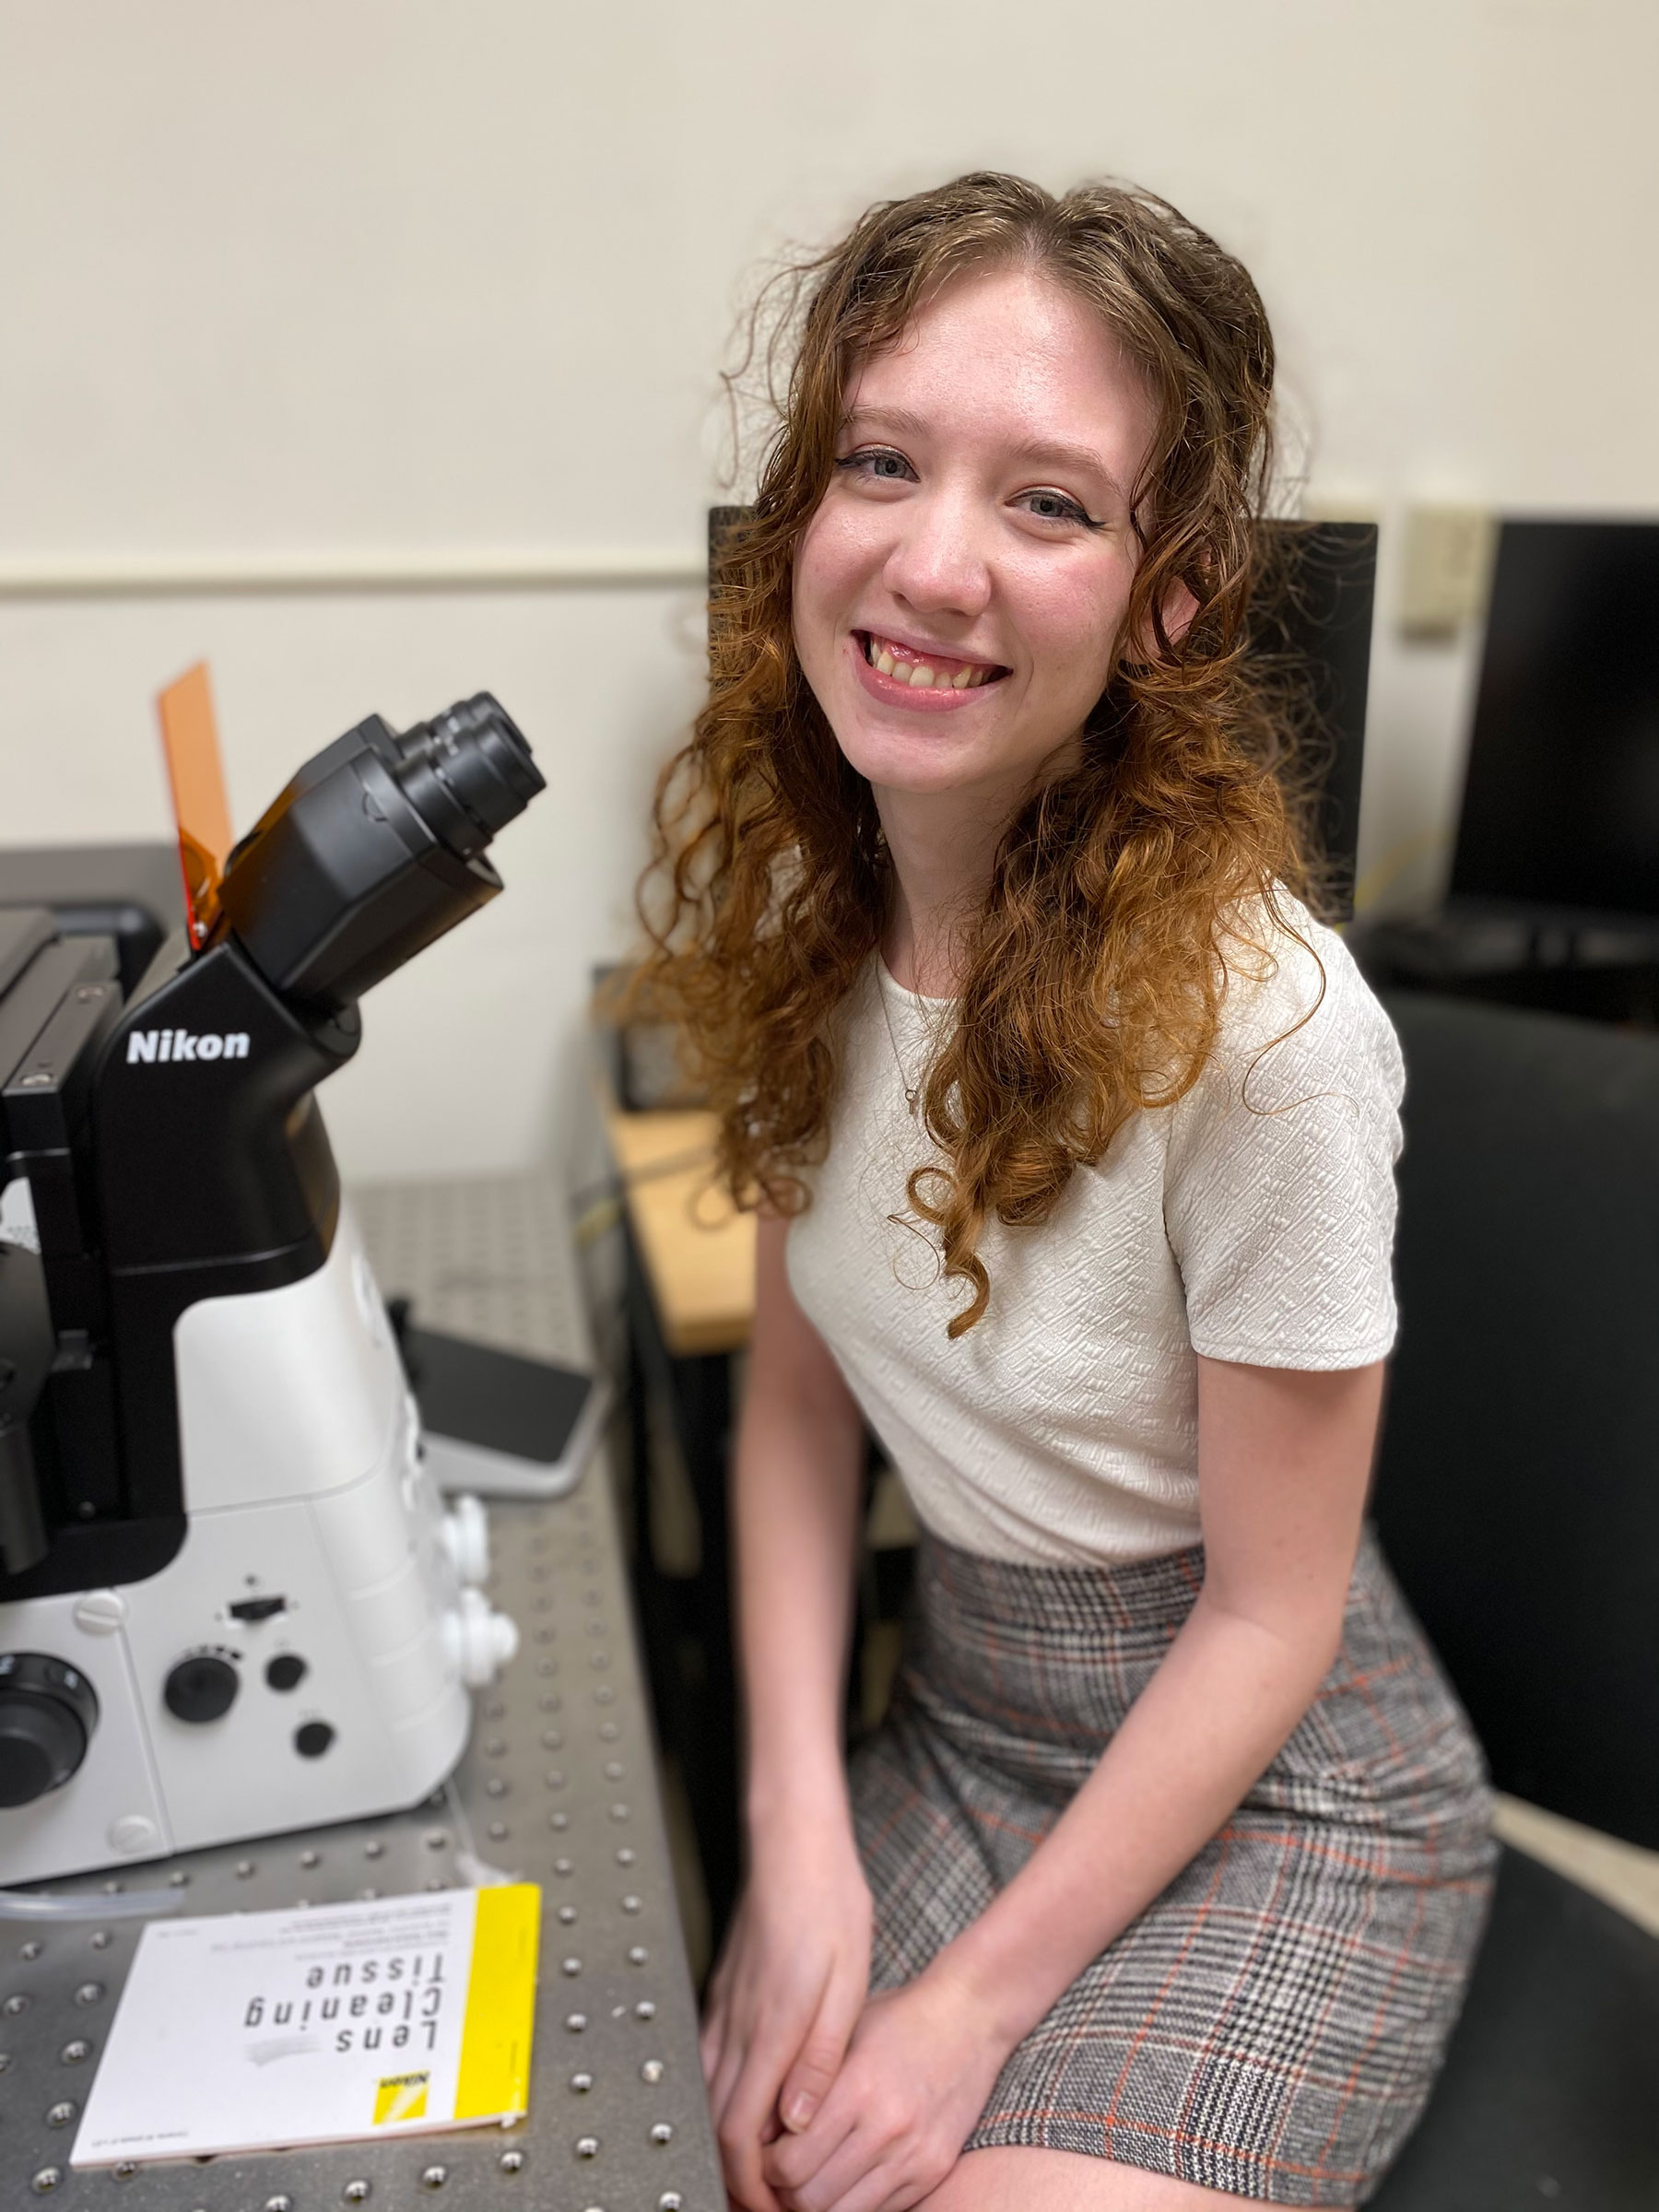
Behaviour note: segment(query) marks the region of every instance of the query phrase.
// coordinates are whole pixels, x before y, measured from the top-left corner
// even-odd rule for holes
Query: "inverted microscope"
[[[525,739],[492,697],[484,693],[399,735],[374,715],[311,759],[211,876],[185,862],[192,916],[125,993],[110,936],[67,935],[45,908],[0,910],[0,1883],[37,1881],[415,1804],[446,1777],[466,1742],[471,1699],[516,1649],[517,1630],[485,1597],[488,1537],[476,1500],[445,1506],[424,1456],[418,1413],[334,1161],[314,1091],[359,1049],[361,995],[501,889],[486,848],[545,785]]]

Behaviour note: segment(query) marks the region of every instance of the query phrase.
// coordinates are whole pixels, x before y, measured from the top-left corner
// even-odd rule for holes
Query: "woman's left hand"
[[[924,1975],[900,1990],[877,1994],[867,2001],[840,2071],[810,2124],[802,2133],[783,2136],[765,2151],[765,2177],[792,2212],[903,2212],[927,2195],[949,2172],[984,2106],[1010,2049],[966,1988],[937,1961]]]

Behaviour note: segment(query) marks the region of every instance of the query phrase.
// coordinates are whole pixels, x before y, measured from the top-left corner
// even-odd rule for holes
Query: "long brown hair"
[[[1306,887],[1301,842],[1279,778],[1287,719],[1244,660],[1246,610],[1259,567],[1258,526],[1271,476],[1272,335],[1257,291],[1241,265],[1165,201],[1119,183],[1088,183],[1058,198],[1019,178],[981,172],[868,211],[839,245],[773,280],[771,337],[759,345],[777,417],[753,510],[728,537],[711,595],[709,700],[657,787],[654,855],[640,890],[651,949],[639,980],[652,1005],[677,1020],[720,1120],[719,1161],[740,1204],[798,1212],[808,1197],[799,1171],[823,1158],[837,1076],[836,1013],[877,947],[889,899],[890,868],[870,786],[849,767],[800,669],[792,641],[791,589],[794,552],[830,479],[849,375],[868,355],[894,346],[919,308],[955,276],[1010,265],[1039,270],[1096,308],[1147,382],[1158,423],[1132,503],[1141,551],[1112,677],[1088,721],[1076,768],[1042,785],[1006,825],[986,900],[968,937],[956,1023],[925,1076],[921,1112],[942,1160],[911,1175],[910,1204],[937,1232],[946,1272],[972,1293],[949,1325],[957,1336],[986,1311],[991,1282],[979,1248],[987,1218],[1030,1226],[1049,1218],[1077,1163],[1096,1161],[1135,1110],[1172,1102],[1193,1085],[1215,1040],[1230,936],[1265,957],[1279,883]],[[1163,615],[1177,582],[1192,591],[1200,610],[1182,638],[1169,636]],[[1153,641],[1151,651],[1125,655],[1124,638]]]

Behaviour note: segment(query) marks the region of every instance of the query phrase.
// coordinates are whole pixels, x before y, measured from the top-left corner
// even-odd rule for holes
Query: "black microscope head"
[[[483,855],[492,838],[546,786],[523,734],[490,694],[483,692],[399,735],[372,715],[306,762],[229,856],[218,894],[218,916],[211,942],[233,938],[267,983],[282,996],[324,1010],[340,1011],[501,889],[500,878]]]

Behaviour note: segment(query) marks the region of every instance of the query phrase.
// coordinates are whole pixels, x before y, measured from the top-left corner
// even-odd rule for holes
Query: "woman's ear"
[[[1181,642],[1199,610],[1199,602],[1184,582],[1176,579],[1166,594],[1162,611],[1164,630],[1171,642]]]
[[[1161,608],[1163,629],[1171,645],[1181,642],[1199,610],[1199,602],[1185,582],[1176,578],[1164,590]],[[1150,665],[1158,660],[1159,651],[1156,633],[1149,613],[1139,623],[1126,645],[1124,658],[1133,665]]]

